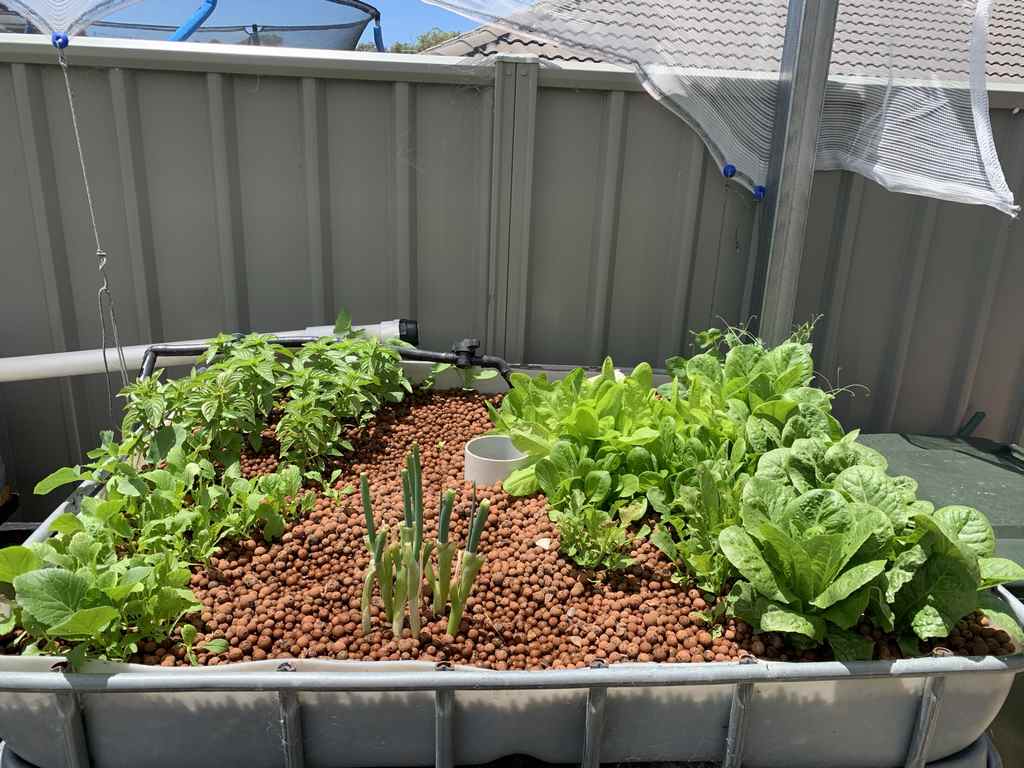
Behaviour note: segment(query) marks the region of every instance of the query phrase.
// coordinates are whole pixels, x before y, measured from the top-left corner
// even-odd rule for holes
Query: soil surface
[[[194,621],[201,633],[196,645],[219,636],[228,639],[230,650],[220,656],[198,653],[203,665],[271,658],[411,659],[469,664],[496,669],[566,668],[624,661],[706,662],[736,659],[747,649],[770,658],[789,658],[780,637],[753,637],[747,624],[729,621],[714,628],[690,613],[709,608],[698,591],[671,582],[672,568],[648,542],[636,549],[637,565],[622,574],[605,575],[584,571],[560,555],[557,529],[548,519],[545,497],[511,498],[498,488],[480,487],[477,499],[490,498],[492,510],[481,538],[480,551],[486,558],[466,609],[460,632],[454,637],[446,635],[446,617],[433,617],[426,595],[420,608],[425,622],[418,638],[406,627],[401,638],[394,638],[374,596],[372,634],[363,637],[359,612],[362,578],[369,560],[364,539],[366,531],[358,492],[332,500],[319,496],[314,511],[289,527],[280,541],[270,544],[253,539],[232,543],[192,578],[192,588],[205,609]],[[484,398],[468,392],[419,393],[406,402],[382,411],[366,429],[350,434],[355,450],[345,458],[337,488],[358,487],[359,472],[368,473],[377,521],[396,527],[402,516],[400,472],[413,442],[422,450],[425,538],[435,537],[439,495],[447,487],[458,492],[450,533],[461,549],[467,536],[472,490],[462,479],[465,442],[491,429]],[[167,665],[184,663],[182,651],[147,643],[138,662]],[[245,457],[242,470],[248,475],[274,471],[277,461],[269,455]]]

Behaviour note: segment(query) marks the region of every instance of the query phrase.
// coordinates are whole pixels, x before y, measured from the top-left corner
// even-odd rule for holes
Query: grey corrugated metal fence
[[[327,322],[344,306],[361,322],[403,315],[421,320],[424,347],[446,347],[455,337],[478,334],[489,352],[532,363],[661,360],[687,346],[689,331],[749,317],[756,253],[752,244],[757,207],[746,190],[725,181],[695,134],[641,91],[634,74],[612,66],[577,65],[550,70],[531,63],[134,42],[130,48],[99,40],[77,42],[70,52],[80,119],[125,344],[196,338],[224,329],[280,330]],[[873,395],[842,402],[838,410],[872,429],[950,430],[973,408],[990,412],[982,431],[1001,440],[1021,433],[1024,346],[1014,340],[1024,312],[1024,230],[991,211],[890,194],[849,174],[818,175],[799,302],[801,316],[824,313],[818,355],[833,381],[867,384]],[[0,233],[0,355],[20,355],[99,346],[95,263],[62,82],[46,40],[0,35],[0,133]],[[0,446],[22,491],[62,461],[74,463],[108,421],[102,378],[0,385]],[[1024,132],[1007,110],[998,109],[993,117],[1011,188],[1024,188]],[[27,504],[22,515],[38,519],[50,500]]]

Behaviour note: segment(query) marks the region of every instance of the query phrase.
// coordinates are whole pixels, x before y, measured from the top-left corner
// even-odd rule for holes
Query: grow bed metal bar
[[[598,768],[609,688],[678,687],[705,685],[734,685],[722,764],[723,768],[741,768],[750,703],[757,683],[817,682],[850,679],[925,678],[918,713],[904,763],[905,768],[923,768],[948,675],[1007,672],[1024,668],[1024,657],[974,657],[939,656],[890,662],[825,662],[798,664],[754,660],[693,666],[645,664],[608,667],[600,661],[583,670],[499,671],[455,668],[444,662],[428,672],[299,672],[289,660],[278,665],[275,671],[245,673],[198,670],[169,670],[165,672],[96,674],[64,672],[64,662],[56,663],[51,672],[9,673],[0,678],[0,692],[57,694],[67,766],[89,768],[87,726],[79,698],[83,694],[245,692],[277,693],[283,764],[288,768],[302,768],[304,764],[299,693],[434,692],[435,768],[451,768],[454,764],[454,700],[456,691],[587,690],[581,768]],[[1005,600],[1008,593],[996,588]]]

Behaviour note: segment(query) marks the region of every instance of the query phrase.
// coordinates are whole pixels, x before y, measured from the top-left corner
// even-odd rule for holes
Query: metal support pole
[[[454,764],[453,741],[453,720],[454,698],[455,692],[451,690],[438,690],[434,691],[435,699],[435,768],[452,768]]]
[[[813,179],[817,140],[828,74],[839,0],[789,0],[789,6],[774,126],[772,154],[768,177],[766,207],[761,223],[759,252],[768,255],[763,287],[759,333],[767,341],[775,344],[787,337],[792,330],[810,197]]]
[[[292,691],[278,691],[278,697],[281,731],[282,750],[285,768],[304,768],[304,748],[301,721],[301,711],[297,693]]]
[[[56,695],[56,702],[58,713],[61,719],[61,732],[63,737],[65,756],[65,763],[68,768],[90,768],[91,764],[83,715],[77,693]]]
[[[946,678],[942,676],[925,677],[919,710],[904,765],[907,768],[925,768],[929,743],[934,731],[945,686]]]
[[[754,687],[754,683],[739,683],[735,687],[731,704],[728,729],[722,768],[741,768],[742,763],[748,710]]]
[[[584,742],[581,763],[581,768],[599,768],[600,762],[600,752],[605,722],[605,708],[607,693],[607,687],[590,687],[588,691],[586,706],[586,716]]]

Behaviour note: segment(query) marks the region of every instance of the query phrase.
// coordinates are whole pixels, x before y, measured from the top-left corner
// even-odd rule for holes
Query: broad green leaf
[[[639,475],[646,471],[653,471],[655,467],[654,459],[650,452],[644,447],[637,446],[630,449],[626,457],[626,464],[631,474]]]
[[[857,590],[845,598],[837,602],[824,611],[822,615],[828,621],[842,629],[848,629],[857,624],[867,608],[873,587],[867,586]]]
[[[535,478],[539,486],[549,498],[553,499],[560,496],[559,490],[564,475],[560,473],[553,462],[549,457],[541,460],[534,465],[535,474]]]
[[[996,557],[983,557],[978,560],[981,577],[981,584],[979,588],[986,589],[1003,583],[1024,581],[1024,568],[1012,560]]]
[[[601,430],[597,416],[591,408],[581,407],[576,409],[573,416],[573,429],[575,434],[582,438],[590,440],[599,438],[601,435]]]
[[[846,631],[829,630],[826,639],[831,647],[836,660],[841,662],[852,661],[870,660],[873,656],[875,644],[873,638],[865,637],[859,633]]]
[[[761,615],[760,626],[763,632],[782,632],[799,634],[815,640],[821,640],[825,632],[825,623],[822,619],[778,606],[773,606]]]
[[[57,625],[71,617],[78,609],[89,606],[83,605],[90,583],[83,577],[65,570],[56,568],[48,568],[23,574],[14,580],[17,603],[33,617],[47,627]]]
[[[865,503],[878,508],[889,517],[898,532],[906,526],[906,513],[897,490],[888,476],[880,468],[864,465],[856,465],[840,472],[834,481],[832,487],[852,501]]]
[[[618,512],[620,520],[624,523],[631,523],[641,519],[646,514],[647,508],[647,500],[644,496],[635,499],[630,503],[619,508]]]
[[[919,638],[945,637],[957,622],[977,607],[977,578],[959,557],[933,552],[926,563],[898,595],[897,608],[906,598],[911,600],[911,621],[911,626]],[[897,616],[901,616],[901,611],[897,611]]]
[[[649,537],[652,544],[653,544],[666,555],[670,561],[676,562],[679,556],[675,543],[671,535],[665,528],[658,525]]]
[[[884,595],[886,602],[891,603],[895,600],[899,591],[904,585],[912,580],[917,571],[927,561],[927,554],[920,545],[915,545],[897,555],[892,565],[885,575],[886,590]]]
[[[931,515],[934,513],[934,505],[932,502],[924,500],[917,500],[907,505],[906,510],[906,514],[908,518],[918,514]]]
[[[103,589],[104,593],[114,601],[120,601],[125,599],[153,570],[151,566],[135,566],[127,570],[119,579],[115,585]]]
[[[895,615],[891,605],[891,601],[886,601],[885,597],[881,589],[876,586],[869,586],[867,589],[869,596],[867,612],[871,615],[877,626],[888,632],[893,632],[895,625]]]
[[[714,355],[707,353],[701,353],[690,358],[686,363],[686,374],[691,379],[701,375],[713,384],[721,384],[723,380],[723,374],[722,367],[718,359]]]
[[[228,641],[222,638],[217,638],[200,644],[199,648],[208,652],[214,655],[218,655],[227,651],[229,647]]]
[[[169,453],[173,448],[182,446],[186,438],[186,433],[183,427],[176,424],[161,427],[155,432],[152,443],[153,451],[153,457],[155,461],[160,461],[168,457]]]
[[[848,504],[846,512],[854,522],[844,544],[852,558],[855,554],[857,561],[880,559],[892,560],[896,537],[894,527],[889,517],[876,508],[857,502]],[[866,532],[866,537],[860,538]]]
[[[41,567],[42,563],[38,555],[32,550],[24,546],[15,545],[0,549],[0,582],[7,583],[12,583],[18,576],[36,570]]]
[[[790,453],[789,448],[777,448],[764,454],[759,459],[755,476],[788,484],[788,474],[787,470]]]
[[[160,469],[156,469],[145,473],[142,476],[159,490],[171,491],[175,489],[175,478],[170,472]]]
[[[724,376],[725,380],[736,379],[746,379],[750,377],[758,361],[764,354],[764,350],[757,345],[743,344],[731,348],[726,355],[724,366]]]
[[[71,513],[64,513],[55,519],[50,525],[50,530],[56,533],[69,534],[84,530],[84,526],[77,516]]]
[[[334,328],[334,334],[337,336],[346,336],[352,331],[352,322],[351,317],[345,309],[342,309],[337,316]]]
[[[790,486],[762,477],[753,477],[745,484],[742,494],[742,512],[744,521],[748,528],[753,527],[753,517],[748,521],[748,515],[758,515],[778,524],[782,519],[788,505],[795,497],[794,491]]]
[[[790,601],[777,582],[771,567],[765,560],[752,537],[739,526],[729,526],[718,535],[719,545],[725,555],[741,575],[745,577],[757,591],[770,599],[785,603]]]
[[[74,535],[68,547],[68,553],[75,557],[81,564],[91,565],[94,563],[99,552],[102,548],[102,544],[96,543],[93,536],[86,531],[80,531]]]
[[[840,493],[832,490],[816,489],[800,495],[788,503],[781,518],[789,528],[791,535],[795,537],[818,535],[822,533],[840,533],[850,528],[852,520],[847,511],[848,503]]]
[[[918,488],[918,482],[909,476],[897,476],[892,478],[893,487],[897,494],[901,503],[908,504],[915,502]]]
[[[57,470],[41,480],[35,485],[34,492],[37,495],[44,495],[59,487],[70,483],[81,482],[84,478],[79,467],[65,467]]]
[[[630,379],[634,380],[643,390],[650,390],[653,385],[653,372],[649,363],[644,362],[636,366],[630,375]]]
[[[109,606],[99,606],[97,607],[81,609],[76,611],[64,621],[50,627],[47,632],[52,636],[68,639],[91,639],[106,629],[109,624],[120,616],[119,612],[114,608]]]
[[[619,479],[618,496],[621,498],[630,498],[639,492],[640,488],[638,477],[636,475],[627,473],[620,476]]]
[[[778,447],[781,442],[781,436],[777,427],[765,419],[751,414],[745,422],[745,431],[747,442],[755,452],[764,453]]]
[[[640,446],[649,444],[660,438],[659,432],[650,427],[645,426],[637,429],[627,435],[622,436],[621,441],[624,445]]]
[[[584,482],[584,490],[589,500],[593,503],[600,504],[608,495],[611,489],[612,480],[609,472],[600,470],[596,470],[588,473]]]
[[[791,414],[798,408],[798,404],[788,399],[771,399],[760,404],[752,410],[754,416],[771,419],[778,425],[784,425]]]
[[[995,552],[995,536],[992,528],[987,518],[975,509],[970,507],[955,505],[940,508],[934,512],[933,516],[946,531],[954,533],[964,548],[974,553],[981,558],[987,558]]]
[[[886,560],[876,560],[854,566],[841,574],[819,595],[812,601],[812,605],[822,609],[826,609],[849,596],[883,572],[886,565]]]
[[[534,458],[547,456],[551,451],[553,447],[548,439],[535,428],[515,427],[510,436],[515,447],[522,452],[527,454]]]
[[[121,494],[128,497],[139,497],[143,494],[136,485],[127,478],[122,476],[117,476],[113,478],[112,485]]]

